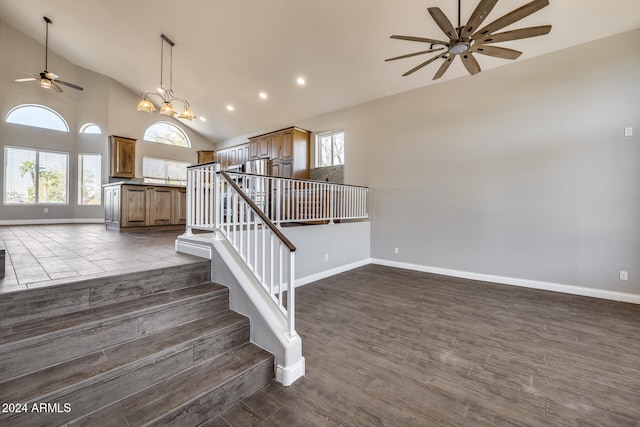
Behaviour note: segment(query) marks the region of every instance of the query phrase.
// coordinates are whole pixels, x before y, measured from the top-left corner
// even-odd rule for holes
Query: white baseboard
[[[305,358],[301,357],[299,361],[292,366],[286,367],[279,365],[276,366],[276,381],[280,383],[285,386],[290,386],[298,379],[305,375]]]
[[[182,236],[178,236],[175,242],[175,248],[176,252],[184,253],[206,259],[212,259],[212,254],[213,246],[211,242],[198,242],[190,241],[187,239],[181,239]]]
[[[373,258],[370,263],[375,264],[430,273],[461,278],[529,288],[552,291],[570,294],[604,299],[637,304],[640,304],[640,295],[600,289],[589,288],[571,285],[517,278],[484,274],[413,264]]]
[[[372,259],[368,258],[363,260],[341,266],[331,269],[323,271],[297,279],[295,281],[295,287],[302,286],[315,281],[319,280],[341,273],[348,271],[355,268],[370,264]]]
[[[39,225],[62,224],[104,224],[104,218],[59,218],[57,219],[37,219],[15,220],[0,220],[0,225]]]

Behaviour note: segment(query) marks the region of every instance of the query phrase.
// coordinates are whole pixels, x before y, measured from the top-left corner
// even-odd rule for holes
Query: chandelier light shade
[[[175,117],[177,112],[171,102],[177,101],[183,104],[184,108],[177,118],[191,121],[197,117],[194,114],[190,109],[190,105],[186,99],[175,96],[172,89],[172,49],[175,43],[162,33],[160,77],[160,87],[155,91],[149,91],[144,93],[142,98],[137,106],[137,111],[144,111],[150,113],[157,109],[149,98],[153,96],[158,97],[162,103],[159,114]],[[163,73],[164,69],[164,57],[165,43],[169,45],[170,53],[169,86],[167,89],[164,85]]]

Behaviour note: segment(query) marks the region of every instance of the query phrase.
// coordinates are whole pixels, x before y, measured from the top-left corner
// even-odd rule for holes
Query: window
[[[80,133],[89,134],[101,134],[101,130],[99,126],[93,123],[86,123],[80,127]]]
[[[188,137],[182,129],[172,123],[160,121],[155,123],[148,128],[147,129],[143,137],[144,140],[149,141],[183,147],[191,147]]]
[[[143,176],[145,182],[154,183],[164,183],[171,184],[186,185],[187,181],[187,168],[192,163],[147,157],[143,157]]]
[[[344,131],[335,131],[316,135],[316,142],[317,151],[316,158],[316,167],[322,167],[340,165],[344,164]]]
[[[5,177],[4,204],[67,204],[68,182],[68,153],[64,153],[13,147],[5,147]]]
[[[99,154],[80,154],[78,157],[78,205],[100,205],[102,189],[101,184],[101,168],[102,156]]]
[[[13,108],[6,116],[6,122],[16,124],[65,132],[69,132],[69,128],[65,120],[58,113],[51,109],[40,105],[30,104],[25,104]]]

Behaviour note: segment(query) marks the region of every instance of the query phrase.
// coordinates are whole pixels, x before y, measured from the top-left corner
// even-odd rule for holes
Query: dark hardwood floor
[[[273,383],[235,405],[206,426],[254,426],[271,425],[286,426],[335,425],[358,426],[502,425],[561,426],[639,426],[640,413],[640,306],[629,304],[452,278],[373,265],[369,265],[297,289],[297,329],[303,339],[303,349],[307,364],[307,375],[289,388]]]

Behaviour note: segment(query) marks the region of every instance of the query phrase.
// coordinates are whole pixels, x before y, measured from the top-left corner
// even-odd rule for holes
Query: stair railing
[[[232,246],[270,297],[284,317],[289,334],[295,335],[295,247],[281,232],[254,201],[242,189],[229,173],[217,171],[217,164],[208,164],[188,168],[187,199],[187,236],[195,229],[220,232]]]
[[[234,172],[228,174],[276,225],[289,222],[311,222],[362,219],[368,219],[367,200],[368,187],[316,181],[294,179]]]

